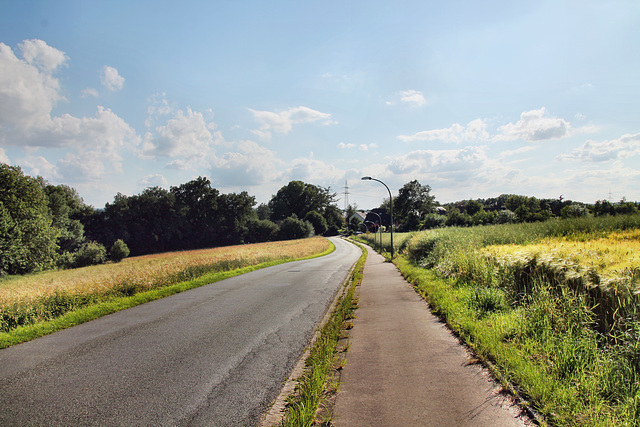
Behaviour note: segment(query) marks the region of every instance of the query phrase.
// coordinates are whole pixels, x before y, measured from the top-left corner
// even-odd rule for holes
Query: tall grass
[[[507,387],[513,387],[521,397],[553,424],[564,425],[640,425],[640,345],[639,282],[640,216],[550,220],[544,223],[441,229],[418,233],[408,242],[404,254],[396,262],[407,278],[413,282],[438,313],[464,338],[485,361],[491,362],[497,375]]]
[[[333,245],[321,236],[308,239],[226,247],[203,250],[157,254],[126,259],[119,263],[94,266],[71,270],[48,272],[27,276],[5,279],[0,282],[0,332],[8,332],[18,327],[57,318],[70,311],[118,298],[130,296],[192,280],[210,273],[223,272],[266,263],[279,262],[316,255],[327,251]]]

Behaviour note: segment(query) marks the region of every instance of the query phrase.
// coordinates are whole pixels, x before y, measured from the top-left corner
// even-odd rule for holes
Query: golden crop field
[[[535,244],[523,245],[496,245],[483,248],[482,252],[494,257],[515,257],[548,256],[569,261],[574,264],[594,269],[597,273],[607,276],[614,276],[624,272],[640,268],[640,229],[612,232],[606,236],[584,241],[558,237],[546,238]]]
[[[307,239],[241,245],[190,251],[166,253],[128,258],[120,262],[69,270],[52,271],[19,277],[14,277],[0,281],[0,307],[16,303],[23,303],[56,293],[75,294],[105,294],[111,289],[125,284],[139,290],[149,289],[190,279],[204,272],[220,271],[260,264],[264,262],[307,257],[329,250],[331,243],[326,239],[319,236]]]

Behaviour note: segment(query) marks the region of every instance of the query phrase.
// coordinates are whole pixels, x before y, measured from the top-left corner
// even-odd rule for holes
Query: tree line
[[[223,194],[213,187],[207,178],[201,177],[167,190],[159,187],[148,188],[136,195],[128,196],[119,193],[102,209],[96,209],[85,204],[75,189],[65,185],[51,185],[42,178],[26,176],[19,167],[0,163],[0,276],[8,274],[22,274],[54,268],[72,268],[112,261],[119,261],[126,256],[195,249],[245,243],[302,238],[317,234],[337,234],[342,225],[342,212],[335,205],[335,194],[328,189],[299,181],[292,181],[278,191],[269,202],[255,208],[256,200],[246,192]]]
[[[565,199],[561,196],[556,199],[549,199],[510,194],[503,194],[494,198],[456,201],[452,203],[440,204],[432,194],[430,186],[421,184],[416,179],[403,186],[393,198],[393,209],[394,223],[397,231],[414,231],[449,226],[466,226],[543,221],[553,218],[566,218],[590,215],[598,216],[611,215],[633,214],[638,212],[639,204],[624,199],[616,203],[601,199],[592,205]],[[377,227],[372,224],[379,225],[380,219],[374,214],[365,219],[368,228]],[[388,198],[374,211],[387,213],[391,210]],[[359,225],[356,220],[355,224],[350,224],[351,231],[358,231]],[[357,208],[351,206],[348,209],[348,219]]]
[[[256,206],[256,199],[246,192],[224,194],[212,187],[209,179],[202,177],[168,189],[149,187],[137,195],[127,196],[119,193],[101,210],[85,204],[76,190],[66,185],[51,185],[42,178],[26,176],[19,167],[0,163],[0,276],[27,273],[54,268],[72,268],[112,261],[117,262],[128,256],[238,244],[302,238],[314,235],[334,235],[345,230],[345,214],[336,206],[336,194],[329,189],[300,181],[292,181],[278,190],[268,202]],[[414,180],[403,186],[393,198],[394,222],[398,231],[409,231],[448,226],[464,226],[516,222],[542,221],[554,217],[571,217],[587,215],[616,215],[638,212],[638,204],[622,200],[616,204],[601,200],[592,205],[562,199],[539,199],[532,197],[505,194],[496,198],[467,200],[441,205],[431,193],[431,187]],[[377,211],[380,215],[368,218],[367,225],[388,221],[390,204],[387,198]],[[346,219],[356,208],[350,205],[346,213]],[[348,225],[357,230],[358,223]]]

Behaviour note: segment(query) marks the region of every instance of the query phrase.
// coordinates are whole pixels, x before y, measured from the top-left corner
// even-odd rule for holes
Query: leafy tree
[[[114,262],[119,262],[130,255],[130,251],[126,243],[122,239],[119,239],[114,242],[109,252],[109,259]]]
[[[484,209],[482,204],[479,201],[475,200],[470,200],[466,202],[465,207],[466,213],[467,213],[472,216]]]
[[[294,215],[292,215],[284,220],[281,224],[280,229],[278,235],[279,239],[283,240],[287,240],[298,239],[309,237],[313,234],[313,226],[307,221],[301,220]]]
[[[245,191],[239,193],[221,194],[218,199],[217,221],[216,222],[218,240],[217,238],[216,246],[242,243],[244,238],[248,235],[248,222],[257,219],[256,213],[253,208],[256,199]]]
[[[612,203],[607,200],[598,200],[593,207],[593,211],[596,216],[615,215],[615,207]]]
[[[465,212],[463,214],[460,210],[456,208],[451,208],[448,212],[447,219],[445,225],[448,226],[468,226],[473,225],[473,220],[471,216]]]
[[[304,220],[312,224],[314,231],[316,235],[321,235],[326,232],[328,228],[327,223],[325,219],[321,214],[316,211],[311,211],[306,214]]]
[[[562,208],[560,217],[565,218],[573,218],[586,216],[589,213],[585,206],[575,203],[569,205]]]
[[[517,217],[516,215],[513,211],[506,209],[497,212],[494,221],[495,224],[501,224],[516,223],[517,221]]]
[[[48,207],[46,197],[38,180],[25,175],[20,168],[0,163],[0,247],[4,250],[0,264],[0,270],[5,273],[12,274],[21,274],[50,268],[55,264],[58,246],[56,242],[58,231],[52,224],[53,220]]]
[[[445,215],[441,215],[436,213],[430,213],[425,216],[421,225],[421,229],[431,229],[443,227],[445,226],[447,218]]]
[[[267,219],[263,220],[252,219],[247,222],[247,236],[245,240],[249,243],[254,243],[271,241],[275,239],[277,235],[278,231],[278,226],[273,222]]]
[[[299,181],[292,181],[283,187],[273,196],[268,205],[271,211],[271,219],[278,222],[295,214],[299,218],[303,218],[311,211],[316,211],[326,218],[327,211],[335,202],[336,193],[330,193],[330,188],[325,188]]]
[[[259,220],[269,220],[271,217],[271,211],[268,205],[264,203],[262,203],[257,207],[256,212]]]
[[[74,264],[73,266],[77,268],[82,267],[99,264],[106,262],[107,254],[105,247],[101,244],[96,242],[87,242],[82,245],[74,255]]]
[[[399,190],[399,194],[394,201],[394,214],[395,220],[403,225],[405,230],[414,230],[418,228],[420,223],[426,214],[433,212],[435,207],[435,196],[430,195],[431,187],[427,185],[421,185],[416,179],[406,184]]]

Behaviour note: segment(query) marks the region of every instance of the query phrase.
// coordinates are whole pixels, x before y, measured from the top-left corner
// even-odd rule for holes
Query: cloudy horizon
[[[526,5],[497,0],[482,8],[474,2],[408,2],[398,5],[375,2],[304,4],[282,0],[269,5],[208,2],[166,3],[154,10],[127,2],[83,3],[72,1],[4,4],[0,27],[0,161],[20,166],[25,173],[76,188],[86,202],[100,209],[118,193],[133,195],[150,186],[171,187],[205,175],[220,192],[247,192],[263,203],[292,179],[332,188],[343,208],[345,184],[349,189],[349,201],[367,209],[378,206],[386,195],[384,187],[359,180],[365,174],[383,180],[394,192],[414,178],[429,186],[440,203],[510,194],[569,199],[590,203],[604,199],[640,201],[640,94],[638,45],[640,41],[640,4],[631,0],[612,2],[544,1]]]

